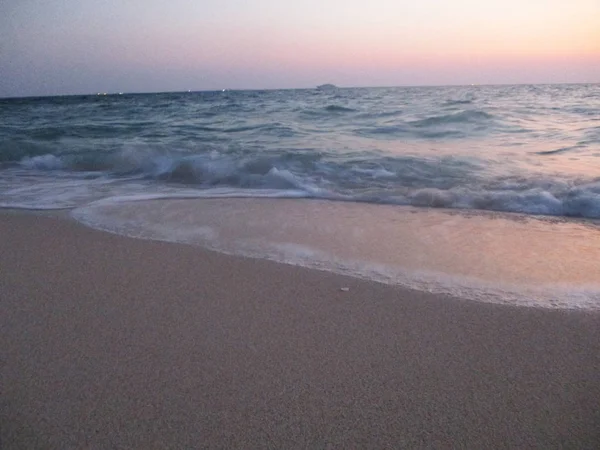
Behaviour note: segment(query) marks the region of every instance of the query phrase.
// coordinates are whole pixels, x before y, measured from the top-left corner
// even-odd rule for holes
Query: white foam
[[[52,154],[47,154],[31,157],[25,157],[20,161],[20,165],[28,169],[52,170],[61,169],[64,167],[64,163],[61,158],[56,156]]]
[[[154,194],[171,193],[176,190],[187,192],[190,186],[208,190],[205,196],[220,195],[212,188],[227,186],[231,189],[248,192],[246,196],[264,197],[258,191],[303,191],[301,196],[417,206],[499,211],[574,217],[600,218],[600,182],[594,169],[580,170],[579,175],[532,173],[529,169],[506,174],[492,172],[493,165],[489,167],[473,158],[428,157],[370,158],[363,160],[333,161],[311,153],[315,164],[303,164],[295,160],[300,154],[242,156],[211,151],[195,154],[165,153],[134,145],[114,154],[107,153],[89,161],[70,155],[58,156],[50,154],[23,158],[18,165],[21,170],[22,179],[11,176],[12,168],[0,172],[0,202],[27,205],[31,200],[21,198],[18,189],[2,196],[2,186],[11,189],[35,179],[43,179],[45,192],[31,207],[53,207],[53,191],[61,198],[56,207],[80,206],[87,197],[91,201],[100,198],[100,194],[81,195],[79,191],[85,185],[94,183],[86,178],[111,177],[121,184],[123,189],[103,193],[105,197],[138,193],[139,179],[146,179],[145,188]],[[68,203],[65,180],[69,177],[77,183],[73,190],[72,201]],[[82,167],[94,170],[86,174],[79,171]],[[34,183],[28,183],[27,189],[35,189]],[[131,181],[129,193],[126,188],[127,180]]]
[[[92,227],[133,237],[188,243],[227,253],[266,259],[349,275],[436,293],[447,294],[478,301],[538,307],[600,309],[600,246],[597,226],[564,220],[552,221],[522,217],[479,214],[466,216],[441,210],[423,210],[393,206],[319,201],[252,199],[230,199],[231,192],[221,191],[222,199],[162,200],[146,195],[103,200],[71,212],[75,218]]]
[[[108,204],[125,201],[127,202],[167,198],[207,198],[240,197],[301,198],[311,196],[305,189],[245,189],[234,187],[224,187],[204,189],[184,186],[177,184],[162,184],[135,176],[114,178],[95,172],[64,172],[58,169],[49,174],[46,170],[35,170],[16,168],[4,169],[0,177],[0,207],[5,208],[36,209],[64,209],[77,207],[98,201]],[[46,155],[52,158],[40,157],[35,161],[52,161],[53,155]]]
[[[156,200],[199,199],[238,198],[304,198],[308,197],[306,192],[298,190],[257,189],[216,188],[211,189],[180,189],[170,192],[166,192],[131,194],[107,197],[89,204],[89,206],[101,206],[115,205],[121,203],[126,203]]]

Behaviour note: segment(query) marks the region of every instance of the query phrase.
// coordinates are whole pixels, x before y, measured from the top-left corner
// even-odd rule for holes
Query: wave
[[[446,124],[454,124],[483,123],[490,122],[494,117],[494,116],[483,111],[473,110],[468,110],[455,113],[435,116],[409,122],[413,127],[428,127]]]
[[[41,156],[27,157],[23,158],[20,162],[21,166],[28,169],[49,170],[63,169],[65,166],[64,160],[55,155],[51,154],[39,155]]]
[[[466,133],[462,130],[450,129],[436,129],[435,127],[427,129],[421,128],[415,128],[409,124],[403,123],[404,124],[387,125],[381,126],[365,127],[353,130],[358,135],[381,138],[389,138],[408,137],[418,139],[427,139],[456,138],[465,137]]]
[[[104,155],[100,157],[96,154],[90,154],[87,159],[80,154],[58,156],[50,154],[24,158],[19,165],[25,169],[47,171],[99,172],[114,176],[137,176],[152,180],[191,185],[207,188],[217,186],[230,186],[248,189],[259,188],[284,189],[300,189],[315,193],[321,190],[309,181],[309,177],[293,175],[294,168],[302,170],[304,166],[311,164],[320,154],[250,157],[233,157],[214,152],[188,156],[126,150],[118,153]]]
[[[190,187],[202,190],[221,188],[235,189],[241,192],[257,190],[301,191],[308,197],[347,201],[418,206],[423,207],[486,210],[540,215],[600,218],[600,180],[564,180],[553,178],[516,176],[492,179],[479,173],[478,164],[453,158],[433,159],[402,157],[395,158],[332,160],[318,153],[253,156],[240,156],[224,155],[217,152],[189,156],[127,152],[123,152],[84,164],[80,161],[53,155],[43,155],[22,160],[20,165],[23,169],[49,172],[95,174],[113,179],[136,179],[171,187],[176,191]],[[65,190],[63,182],[61,192]]]
[[[358,110],[351,108],[335,104],[331,104],[320,108],[307,108],[299,110],[300,114],[309,117],[314,117],[318,118],[322,117],[337,116],[357,112]]]
[[[498,127],[492,115],[482,111],[465,111],[428,117],[423,119],[400,121],[391,124],[389,120],[386,124],[375,123],[373,126],[361,127],[353,131],[357,134],[367,136],[388,138],[409,137],[419,139],[439,139],[446,138],[450,139],[465,138],[482,131],[488,131],[499,130],[502,126]]]
[[[584,110],[598,108],[596,86],[588,87],[434,88],[340,90],[327,95],[311,90],[290,91],[185,93],[16,100],[3,103],[0,113],[0,201],[15,203],[28,192],[27,202],[39,203],[60,195],[64,205],[128,192],[126,187],[161,191],[232,189],[242,192],[271,189],[300,190],[308,196],[338,200],[392,203],[430,207],[479,209],[598,218],[595,166],[599,158],[600,124]],[[116,180],[116,184],[91,186],[94,177]],[[82,188],[89,183],[89,192]]]
[[[339,105],[331,104],[333,105],[329,105],[324,108],[326,111],[333,112],[356,112],[357,110],[352,108],[346,107]]]
[[[357,117],[361,119],[383,119],[387,118],[400,116],[403,112],[403,110],[396,110],[385,111],[375,112],[369,112],[358,115]]]
[[[535,152],[536,154],[541,155],[554,155],[564,153],[581,148],[581,145],[577,145],[575,146],[564,147],[560,148],[551,150]]]
[[[401,201],[397,203],[418,206],[483,210],[530,214],[535,215],[559,216],[589,218],[600,218],[600,182],[598,184],[568,189],[557,192],[552,192],[537,188],[532,188],[520,191],[478,191],[471,189],[457,188],[446,190],[434,189],[423,189],[414,191],[405,198],[406,202]]]
[[[451,106],[466,105],[471,104],[474,102],[472,100],[466,99],[462,99],[457,100],[448,100],[443,103],[443,106]]]
[[[395,125],[387,125],[381,126],[365,127],[354,130],[357,134],[368,135],[396,136],[411,133],[411,128],[403,124],[397,124]]]

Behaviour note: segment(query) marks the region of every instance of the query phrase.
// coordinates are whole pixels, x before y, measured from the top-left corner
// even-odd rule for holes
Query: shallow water
[[[242,199],[185,199],[128,201],[103,201],[72,211],[77,219],[93,227],[134,237],[189,243],[228,253],[268,259],[356,276],[373,280],[483,301],[534,306],[600,309],[600,228],[594,224],[562,219],[548,219],[519,215],[480,213],[463,214],[449,210],[362,204],[330,201],[246,198]]]

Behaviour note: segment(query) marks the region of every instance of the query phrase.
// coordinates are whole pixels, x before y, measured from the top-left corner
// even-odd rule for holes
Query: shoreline
[[[457,299],[290,265],[223,254],[183,244],[134,239],[91,229],[51,213],[0,212],[0,270],[2,358],[1,439],[2,448],[161,447],[191,448],[422,447],[561,447],[592,448],[600,442],[600,380],[600,312],[517,307]]]
[[[574,221],[561,221],[503,214],[457,212],[436,208],[420,208],[308,199],[216,198],[154,199],[149,201],[92,205],[74,210],[72,215],[78,222],[96,229],[137,238],[190,244],[226,254],[267,260],[346,275],[369,281],[401,286],[408,289],[482,302],[563,309],[600,309],[600,280],[598,228]]]

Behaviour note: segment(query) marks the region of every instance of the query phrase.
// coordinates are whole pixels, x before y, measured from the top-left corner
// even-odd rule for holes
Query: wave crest
[[[60,157],[50,154],[24,158],[19,164],[22,169],[46,172],[57,171],[56,178],[78,177],[79,183],[87,183],[81,176],[103,177],[116,180],[141,180],[171,189],[183,189],[190,186],[196,189],[233,188],[241,192],[265,189],[302,191],[309,197],[349,201],[406,205],[425,207],[487,210],[542,215],[600,218],[600,180],[566,180],[553,178],[513,176],[491,179],[480,175],[477,164],[455,158],[429,159],[411,157],[351,159],[341,161],[328,158],[316,152],[302,153],[295,152],[259,156],[224,154],[214,151],[196,155],[170,154],[130,149],[100,158],[84,158],[65,155]]]
[[[446,124],[452,124],[487,123],[491,121],[494,117],[490,114],[483,111],[475,110],[468,110],[455,113],[432,116],[427,118],[413,121],[409,123],[415,127],[428,127]]]

